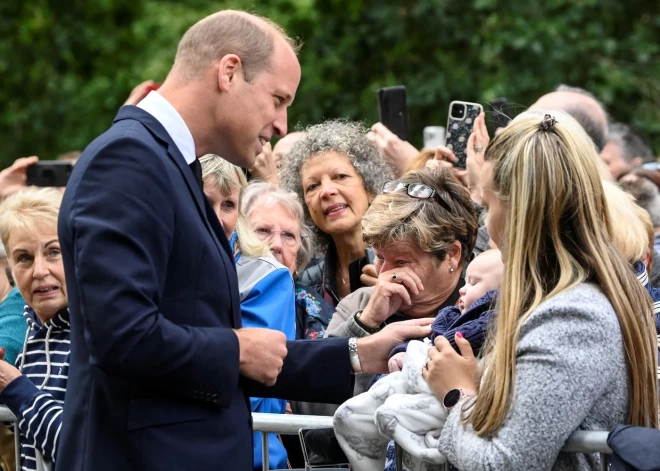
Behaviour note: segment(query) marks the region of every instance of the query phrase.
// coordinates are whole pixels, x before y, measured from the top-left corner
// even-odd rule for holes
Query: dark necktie
[[[203,191],[203,187],[202,170],[201,165],[198,159],[196,157],[195,160],[189,165],[201,190]]]

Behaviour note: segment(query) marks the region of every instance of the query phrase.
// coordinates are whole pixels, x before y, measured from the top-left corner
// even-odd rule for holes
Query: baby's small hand
[[[392,373],[402,370],[403,366],[403,362],[407,353],[401,351],[388,360],[388,368],[391,374]]]

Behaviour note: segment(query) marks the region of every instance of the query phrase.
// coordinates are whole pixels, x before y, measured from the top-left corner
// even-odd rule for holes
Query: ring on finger
[[[483,150],[483,146],[475,145],[474,147],[474,151],[478,153],[482,152]]]
[[[424,369],[427,369],[428,371],[428,363],[432,360],[429,358],[427,358],[424,364]]]
[[[391,280],[395,281],[396,280],[398,279],[398,275],[396,273],[392,275],[391,276]]]

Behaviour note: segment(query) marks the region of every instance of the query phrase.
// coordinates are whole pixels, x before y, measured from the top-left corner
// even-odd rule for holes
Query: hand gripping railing
[[[263,471],[268,471],[268,433],[291,434],[298,434],[300,429],[332,428],[333,417],[281,414],[253,413],[253,426],[255,432],[267,432],[262,434],[263,466]],[[576,431],[568,438],[561,452],[576,453],[600,453],[600,470],[608,470],[609,456],[613,451],[607,446],[608,431]],[[402,470],[401,458],[402,454],[397,444],[397,470]],[[442,471],[450,468],[446,467],[438,467]]]
[[[262,455],[263,471],[269,471],[268,433],[274,433],[296,435],[302,429],[332,428],[333,417],[323,416],[312,416],[285,414],[252,413],[254,432],[262,432]],[[609,456],[613,451],[607,446],[608,431],[576,431],[568,438],[561,452],[576,453],[599,453],[601,470],[608,470]],[[0,422],[15,422],[15,417],[6,406],[0,406]],[[20,460],[20,435],[15,424],[15,444],[17,469],[21,469]],[[402,469],[400,461],[401,451],[397,445],[397,471]]]

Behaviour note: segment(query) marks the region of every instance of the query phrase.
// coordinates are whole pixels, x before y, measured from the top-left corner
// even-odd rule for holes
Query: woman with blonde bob
[[[19,424],[21,447],[21,469],[26,470],[49,469],[58,458],[58,439],[62,426],[63,406],[68,377],[70,350],[70,331],[67,290],[58,236],[57,222],[63,194],[55,189],[46,188],[38,190],[29,189],[15,193],[4,200],[0,208],[0,239],[7,250],[9,266],[17,287],[26,303],[24,314],[28,327],[22,351],[18,356],[15,367],[4,361],[0,361],[0,403],[4,403],[15,415]]]
[[[423,376],[450,412],[440,440],[440,451],[462,471],[493,469],[522,470],[538,469],[571,470],[599,469],[597,455],[559,453],[567,438],[575,430],[608,430],[618,423],[652,427],[658,426],[657,345],[650,298],[635,276],[628,261],[615,246],[608,232],[613,224],[598,169],[595,147],[580,126],[566,114],[552,111],[552,115],[522,114],[487,146],[481,176],[484,202],[488,209],[487,225],[490,235],[502,251],[505,270],[497,308],[494,328],[487,344],[481,378],[469,344],[457,335],[460,356],[441,338],[429,352],[431,360]]]

